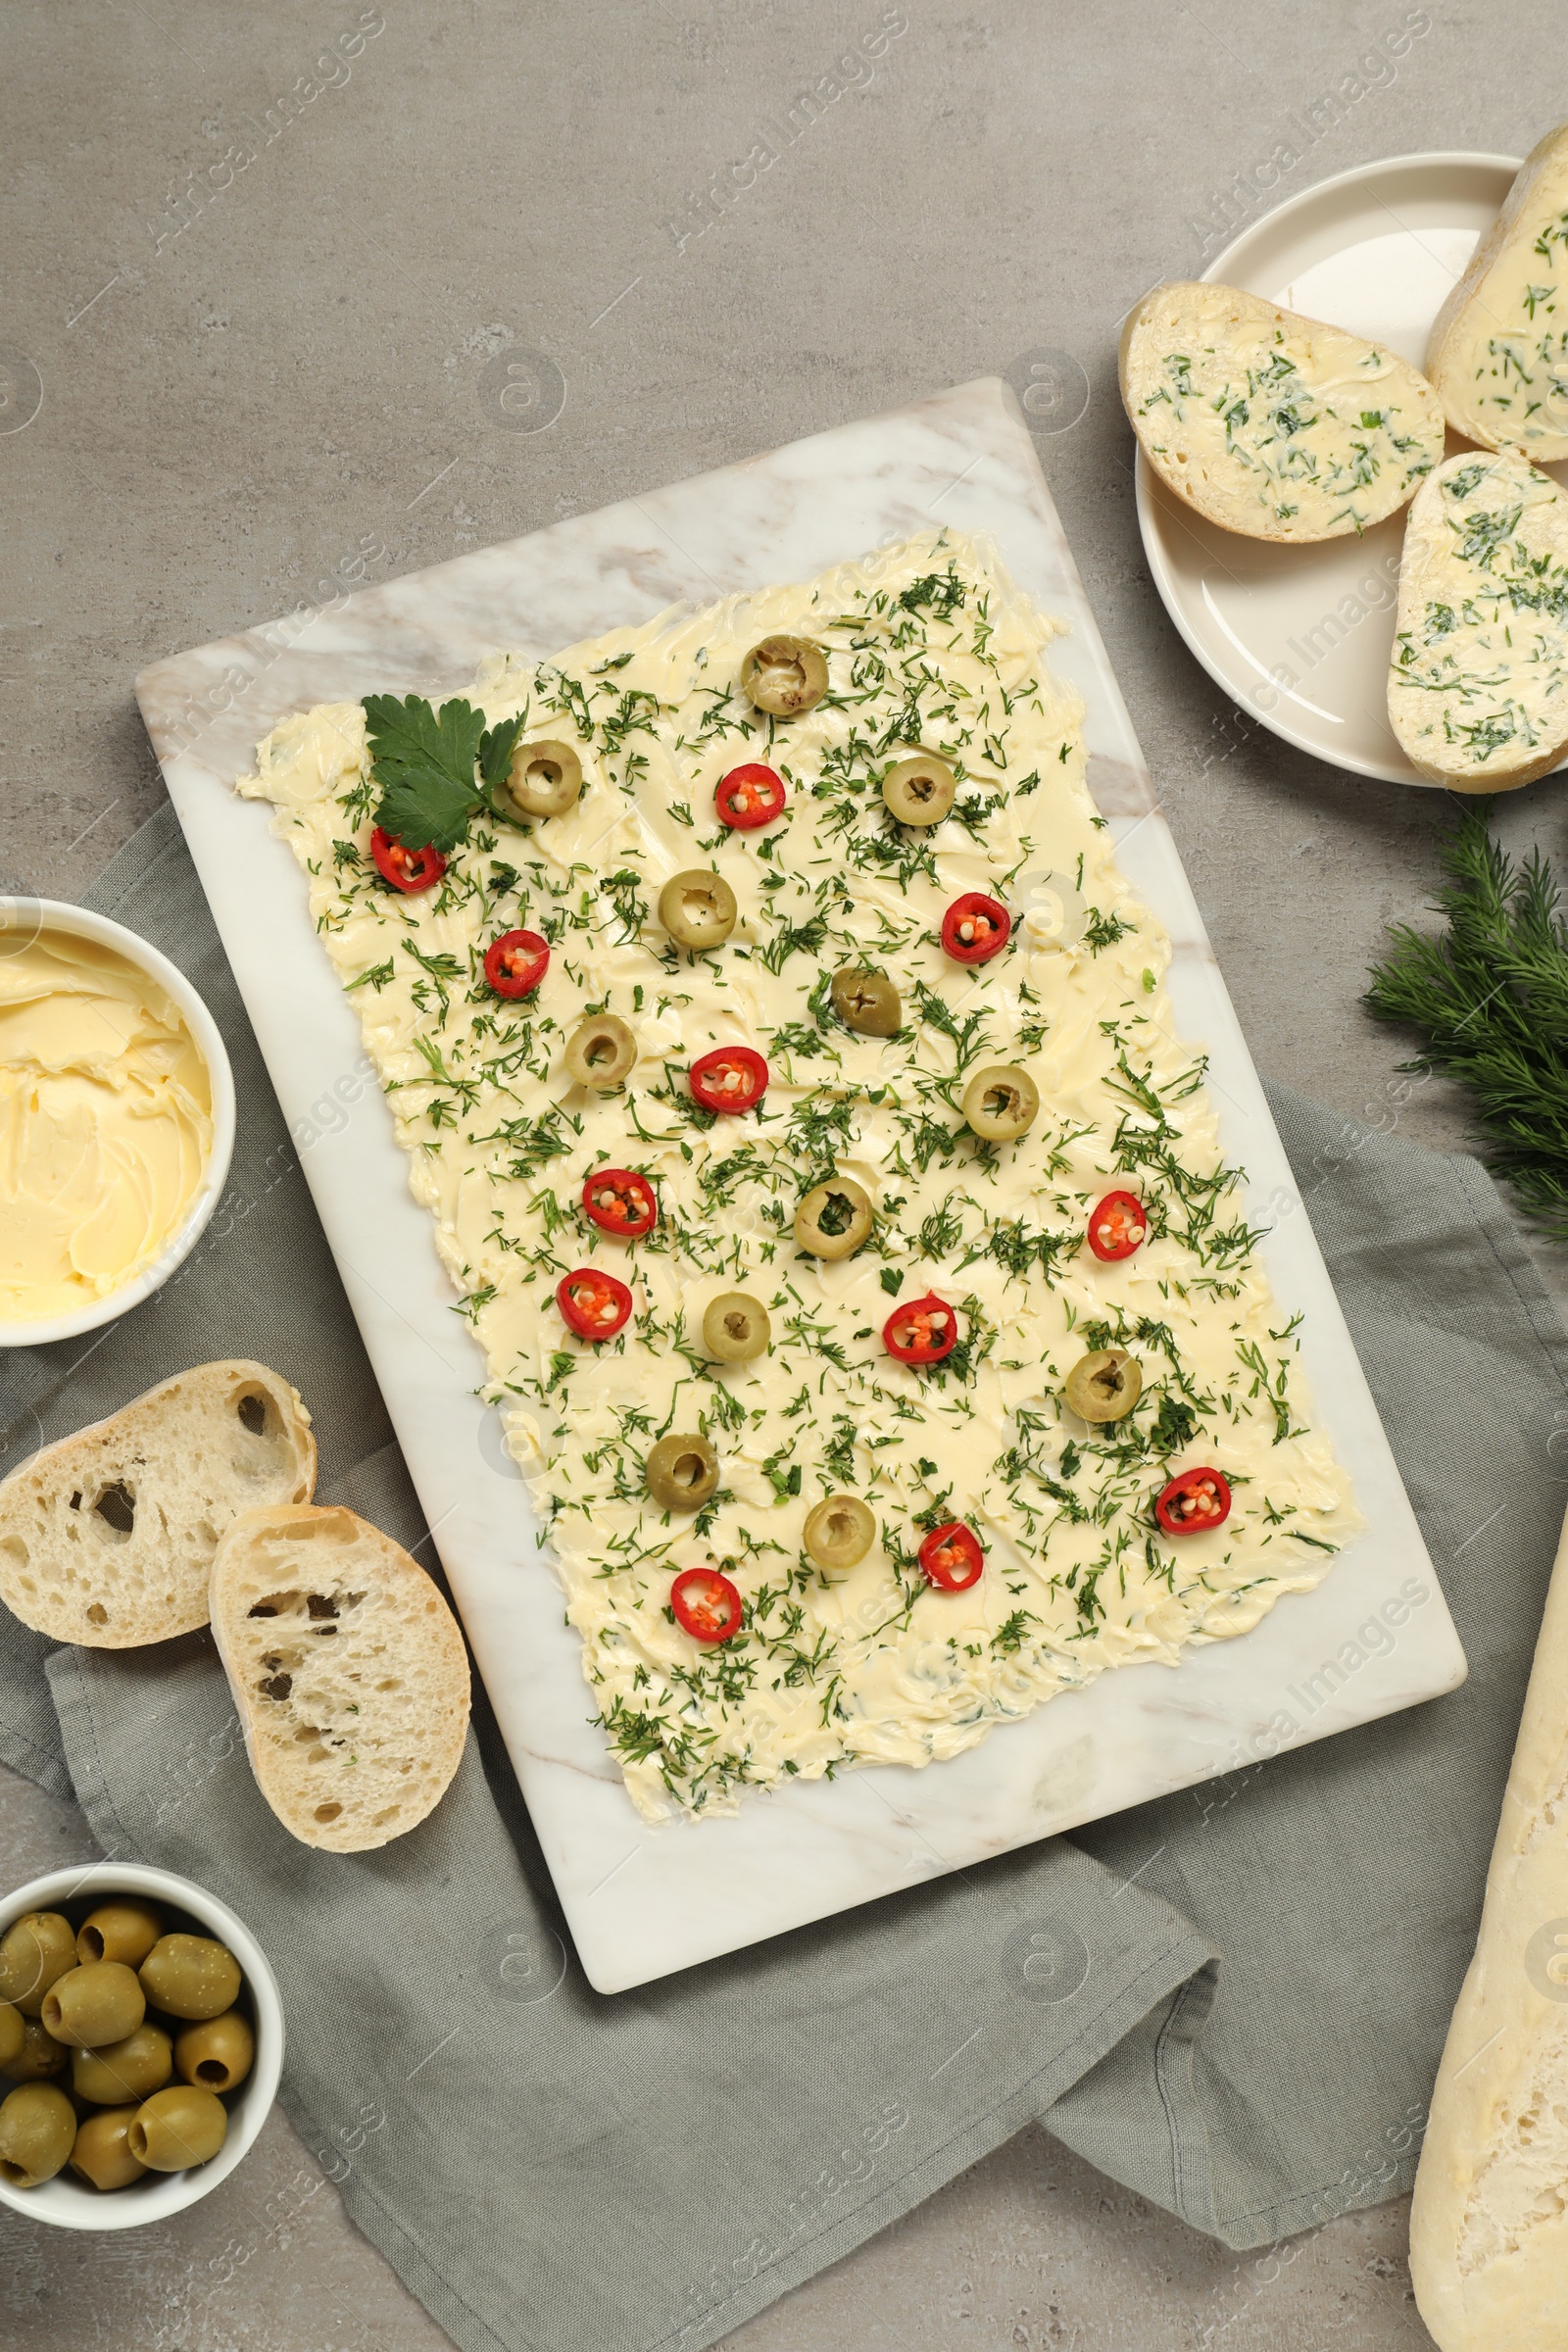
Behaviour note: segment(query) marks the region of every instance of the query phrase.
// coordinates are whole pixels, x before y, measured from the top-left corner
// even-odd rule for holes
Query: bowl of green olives
[[[237,2166],[254,2142],[276,2095],[283,2046],[282,2007],[270,1962],[243,1922],[222,1902],[190,1881],[157,1868],[107,1863],[53,1872],[0,1898],[0,2205],[66,2229],[124,2229],[166,2218],[202,2198]]]

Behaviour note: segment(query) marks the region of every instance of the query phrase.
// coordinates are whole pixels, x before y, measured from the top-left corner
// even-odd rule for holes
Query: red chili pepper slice
[[[581,1200],[587,1216],[603,1230],[620,1239],[638,1239],[653,1229],[659,1214],[657,1196],[649,1180],[637,1172],[614,1168],[599,1168],[586,1180]]]
[[[977,1537],[967,1525],[954,1521],[930,1532],[921,1543],[917,1556],[919,1565],[929,1584],[937,1589],[948,1592],[963,1592],[979,1581],[984,1569],[984,1555]]]
[[[540,934],[528,929],[515,929],[500,935],[485,952],[483,965],[486,981],[495,994],[507,1000],[518,1000],[534,992],[542,981],[550,960],[550,945]]]
[[[1005,947],[1011,930],[1011,917],[1002,904],[981,893],[968,893],[959,897],[946,911],[941,926],[941,944],[949,956],[961,963],[974,965],[990,960]]]
[[[633,1296],[625,1284],[596,1268],[581,1268],[565,1276],[558,1286],[556,1297],[560,1310],[569,1329],[583,1339],[598,1342],[613,1337],[626,1323],[632,1311]]]
[[[918,1366],[942,1362],[958,1343],[957,1319],[955,1310],[933,1293],[899,1305],[883,1326],[883,1339],[889,1353],[902,1363]]]
[[[1206,1532],[1221,1525],[1229,1515],[1232,1502],[1231,1489],[1222,1473],[1212,1467],[1201,1466],[1187,1470],[1169,1482],[1155,1501],[1155,1517],[1161,1529],[1170,1537],[1195,1532]]]
[[[424,891],[440,880],[447,868],[447,858],[432,847],[412,849],[380,827],[372,829],[370,845],[373,861],[384,879],[403,894],[412,895]]]
[[[761,1101],[769,1081],[768,1067],[761,1054],[747,1047],[724,1047],[705,1054],[691,1064],[689,1076],[693,1097],[704,1108],[716,1113],[737,1114],[751,1110]]]
[[[740,1629],[743,1616],[742,1596],[733,1583],[714,1569],[693,1568],[678,1574],[671,1587],[671,1605],[678,1624],[695,1639],[709,1645],[728,1642]]]
[[[1125,1191],[1116,1191],[1104,1196],[1090,1214],[1087,1236],[1091,1250],[1100,1259],[1106,1262],[1124,1259],[1134,1253],[1147,1238],[1148,1214],[1145,1204],[1135,1196]]]
[[[722,823],[736,830],[756,830],[775,820],[784,812],[787,796],[782,778],[765,763],[750,762],[727,772],[720,780],[714,793],[717,813]]]

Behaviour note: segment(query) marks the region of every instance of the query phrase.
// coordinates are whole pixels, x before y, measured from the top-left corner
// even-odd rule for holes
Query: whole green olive
[[[147,2000],[135,1972],[120,1961],[98,1961],[79,1965],[57,1980],[44,1998],[41,2021],[55,2039],[74,2047],[94,2048],[119,2042],[143,2022]]]
[[[76,2114],[67,2093],[52,2083],[28,2082],[10,2093],[0,2106],[0,2177],[13,2187],[31,2188],[53,2178],[69,2161],[76,2132]]]
[[[73,2171],[103,2192],[123,2188],[144,2176],[148,2168],[130,2153],[127,2141],[128,2128],[137,2111],[135,2105],[102,2109],[80,2121],[69,2160]]]
[[[817,1504],[807,1517],[804,1534],[805,1548],[818,1565],[827,1569],[849,1569],[865,1556],[876,1537],[876,1523],[870,1508],[856,1496],[838,1494]]]
[[[566,814],[576,804],[583,786],[581,760],[573,748],[554,739],[519,744],[514,750],[507,777],[495,794],[505,812],[523,820]]]
[[[673,876],[662,889],[658,904],[659,919],[676,947],[694,953],[720,946],[730,937],[738,919],[738,903],[731,885],[715,871],[709,869],[688,869]]]
[[[937,824],[951,812],[956,793],[956,779],[953,768],[942,759],[923,753],[895,762],[882,781],[882,795],[885,806],[897,821],[907,826],[928,827]]]
[[[212,2018],[233,2005],[240,1987],[241,1972],[232,1954],[215,1938],[174,1933],[161,1937],[137,1972],[147,2000],[155,2007],[180,2019]]]
[[[705,1311],[702,1328],[705,1348],[710,1355],[719,1362],[744,1363],[765,1353],[770,1343],[770,1322],[766,1310],[757,1298],[742,1293],[728,1293],[715,1298]]]
[[[16,2082],[43,2080],[62,2071],[73,2053],[54,2039],[38,2019],[24,2018],[24,2041],[21,2048],[6,2065],[4,2072]]]
[[[254,2034],[248,2019],[239,2010],[230,2010],[216,2018],[187,2025],[174,2040],[174,2064],[182,2080],[221,2093],[234,2089],[250,2071],[254,2056]]]
[[[154,1905],[129,1897],[117,1897],[95,1909],[83,1923],[75,1938],[79,1962],[120,1961],[133,1969],[139,1967],[165,1930],[162,1915]]]
[[[1026,1072],[1015,1067],[992,1065],[978,1071],[967,1083],[961,1101],[962,1114],[973,1132],[987,1141],[1012,1141],[1026,1132],[1039,1114],[1040,1102],[1038,1088]]]
[[[829,995],[835,1012],[848,1028],[858,1034],[881,1038],[893,1037],[903,1024],[902,1002],[896,985],[887,975],[861,967],[846,966],[834,974]]]
[[[0,2002],[0,2072],[9,2071],[11,2062],[21,2054],[24,2046],[26,2022],[22,2012],[9,2002]]]
[[[813,708],[828,690],[827,662],[821,648],[809,640],[777,633],[759,642],[744,655],[740,670],[740,686],[756,708],[775,716],[797,716]]]
[[[653,1501],[663,1510],[696,1511],[709,1501],[717,1490],[720,1469],[716,1453],[702,1436],[673,1434],[659,1440],[647,1455],[644,1472],[647,1491]]]
[[[1096,1424],[1113,1423],[1130,1413],[1140,1397],[1142,1383],[1141,1366],[1128,1352],[1118,1348],[1091,1351],[1076,1362],[1063,1382],[1063,1396],[1067,1405],[1083,1419]]]
[[[857,1182],[840,1174],[809,1190],[798,1205],[794,1219],[794,1236],[799,1248],[822,1259],[832,1261],[850,1256],[870,1236],[874,1220],[871,1200]]]
[[[77,1964],[74,1930],[63,1915],[53,1912],[32,1912],[14,1922],[0,1940],[0,1998],[14,2002],[26,2016],[38,2018],[44,1998],[53,1982]]]
[[[94,2103],[109,2105],[142,2100],[169,2082],[173,2067],[171,2037],[163,2029],[146,2021],[121,2042],[94,2049],[75,2049],[71,2052],[73,2087],[77,2095]]]
[[[178,2083],[155,2093],[138,2108],[127,2129],[126,2142],[130,2156],[152,2170],[169,2173],[178,2172],[208,2161],[220,2151],[226,2135],[227,2112],[216,2093],[197,2085]]]
[[[591,1016],[580,1023],[567,1042],[564,1056],[566,1072],[573,1081],[599,1091],[609,1091],[622,1085],[635,1065],[638,1051],[636,1037],[626,1022],[613,1014],[604,1013]]]

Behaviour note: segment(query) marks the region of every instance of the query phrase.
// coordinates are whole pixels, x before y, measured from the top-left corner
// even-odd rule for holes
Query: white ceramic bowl
[[[282,2008],[276,1983],[265,1953],[243,1922],[221,1901],[185,1878],[153,1867],[110,1862],[63,1869],[36,1879],[0,1898],[0,1936],[18,1918],[30,1911],[80,1905],[82,1912],[115,1894],[140,1894],[187,1914],[233,1951],[251,1993],[256,2038],[254,2066],[242,2086],[228,2099],[229,2125],[223,2147],[208,2163],[177,2174],[149,2173],[128,2187],[113,2192],[98,2191],[67,2169],[46,2183],[24,2191],[0,2180],[0,2204],[27,2217],[63,2228],[89,2230],[124,2230],[167,2218],[202,2199],[236,2168],[255,2141],[273,2103],[281,2068],[284,2034]]]
[[[209,1072],[212,1096],[212,1147],[204,1178],[182,1221],[162,1251],[125,1284],[71,1313],[45,1318],[0,1321],[0,1348],[42,1345],[81,1335],[119,1317],[153,1293],[188,1254],[223,1196],[235,1136],[235,1100],[231,1069],[220,1031],[201,997],[174,964],[136,934],[93,911],[52,900],[14,897],[0,900],[0,956],[43,932],[55,931],[92,941],[116,953],[155,980],[178,1005]]]

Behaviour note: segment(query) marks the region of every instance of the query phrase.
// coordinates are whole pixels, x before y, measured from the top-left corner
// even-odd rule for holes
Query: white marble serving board
[[[142,710],[499,1720],[587,1976],[601,1992],[628,1987],[1446,1691],[1464,1679],[1465,1662],[1121,699],[1020,413],[1004,385],[989,378],[868,419],[160,662],[136,680]],[[574,1635],[494,1414],[475,1399],[483,1362],[462,1320],[361,1046],[357,1018],[315,936],[293,853],[268,832],[270,809],[231,794],[259,740],[286,712],[369,692],[458,692],[497,648],[543,656],[668,606],[801,577],[939,523],[992,535],[1018,583],[1072,629],[1049,657],[1086,699],[1090,787],[1113,829],[1123,869],[1171,933],[1173,1007],[1186,1038],[1208,1049],[1224,1151],[1249,1170],[1251,1221],[1273,1227],[1262,1251],[1284,1313],[1304,1309],[1303,1359],[1318,1408],[1370,1525],[1313,1593],[1287,1597],[1245,1639],[1189,1652],[1181,1665],[1123,1667],[927,1770],[878,1767],[745,1797],[738,1816],[649,1828],[634,1811],[592,1714]]]

